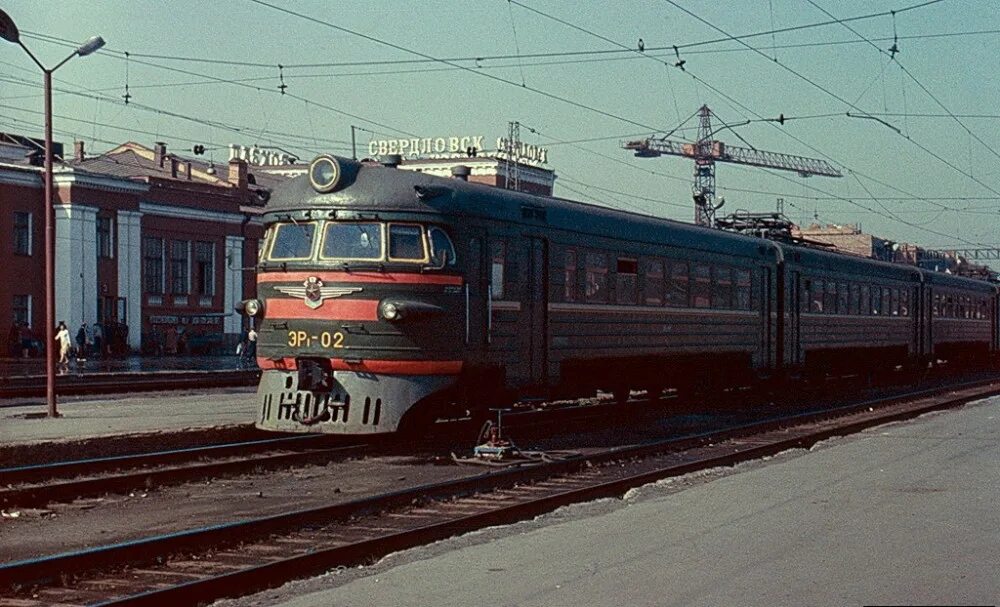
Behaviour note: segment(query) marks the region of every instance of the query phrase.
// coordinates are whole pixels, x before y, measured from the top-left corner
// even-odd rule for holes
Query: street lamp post
[[[51,91],[52,73],[75,56],[86,56],[103,47],[106,42],[99,36],[90,38],[70,55],[51,68],[46,68],[24,44],[20,39],[18,30],[12,19],[0,9],[0,38],[18,44],[44,73],[45,152],[44,171],[45,282],[45,332],[47,413],[49,417],[58,417],[55,390],[55,349],[52,342],[55,331],[55,273],[54,269],[55,245],[55,229],[53,192],[52,113]]]

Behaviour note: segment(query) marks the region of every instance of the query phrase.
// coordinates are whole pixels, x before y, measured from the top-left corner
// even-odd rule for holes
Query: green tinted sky
[[[671,130],[706,102],[727,124],[774,117],[834,116],[790,120],[783,126],[759,121],[717,134],[726,142],[829,160],[846,173],[842,179],[812,178],[727,164],[718,165],[718,190],[731,210],[769,211],[780,195],[794,221],[861,224],[868,232],[930,246],[998,245],[997,220],[1000,216],[1000,114],[996,60],[1000,53],[1000,13],[995,2],[946,0],[909,10],[923,2],[816,0],[581,2],[538,0],[311,2],[273,3],[309,17],[436,58],[484,58],[479,61],[456,60],[461,69],[246,0],[212,1],[49,2],[6,0],[2,8],[16,21],[28,44],[45,63],[54,64],[72,49],[36,37],[42,35],[77,41],[98,33],[108,41],[107,52],[70,62],[56,74],[61,92],[55,97],[56,128],[59,139],[84,138],[92,152],[110,148],[112,142],[162,140],[179,153],[196,143],[221,148],[231,143],[280,146],[306,157],[323,150],[349,155],[350,124],[375,131],[358,134],[362,145],[374,137],[484,135],[489,142],[506,133],[508,121],[521,121],[523,141],[550,148],[550,165],[559,175],[557,194],[689,221],[692,162],[682,158],[638,159],[618,147],[621,139]],[[0,44],[0,130],[41,135],[40,74],[16,45]],[[897,14],[836,24],[745,39],[760,54],[732,41],[685,47],[692,43],[829,21],[824,10],[840,19],[894,10]],[[899,40],[898,64],[877,50],[891,47],[894,21]],[[170,60],[149,55],[256,63],[260,66]],[[592,53],[634,47],[642,37],[647,53]],[[846,117],[845,112],[873,114],[886,122]],[[277,94],[281,65],[290,96]],[[132,104],[122,104],[127,66]],[[523,55],[579,51],[591,54],[532,57]],[[687,71],[674,68],[676,44]],[[174,117],[167,112],[214,124],[199,124]],[[693,130],[681,130],[674,138],[693,137]],[[227,152],[218,148],[214,159],[225,161]]]

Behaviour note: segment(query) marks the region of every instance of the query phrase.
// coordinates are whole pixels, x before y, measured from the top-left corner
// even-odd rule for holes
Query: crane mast
[[[635,157],[656,157],[667,155],[692,158],[695,162],[693,192],[695,207],[695,224],[713,227],[715,211],[722,205],[715,203],[715,162],[722,162],[797,172],[802,177],[814,175],[833,177],[842,177],[841,172],[823,160],[729,145],[715,139],[711,120],[712,112],[706,104],[699,109],[698,139],[693,143],[651,138],[625,142],[622,148],[634,151]]]

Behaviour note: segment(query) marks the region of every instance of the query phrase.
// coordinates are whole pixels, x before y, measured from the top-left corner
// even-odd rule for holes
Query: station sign
[[[422,138],[371,140],[368,145],[368,155],[374,157],[397,154],[405,158],[463,158],[473,156],[486,155],[505,158],[510,147],[509,140],[505,138],[496,138],[494,148],[488,150],[485,145],[485,135],[470,136],[466,135]],[[543,164],[548,162],[548,150],[539,146],[523,144],[519,142],[515,147],[513,156],[522,162],[534,164]]]
[[[237,159],[241,159],[250,164],[262,166],[276,166],[291,165],[296,163],[298,158],[290,154],[283,151],[270,148],[254,146],[243,146],[234,144],[230,144],[229,149],[229,160]]]

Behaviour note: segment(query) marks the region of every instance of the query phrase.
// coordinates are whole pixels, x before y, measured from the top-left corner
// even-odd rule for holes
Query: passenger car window
[[[711,304],[711,266],[704,264],[692,264],[692,271],[693,282],[692,286],[692,303],[695,308],[708,308]]]
[[[454,266],[456,263],[456,255],[454,247],[451,240],[443,229],[436,227],[429,227],[428,233],[431,249],[431,259],[434,264],[440,264],[444,254],[447,258],[447,266]]]
[[[732,272],[730,267],[726,266],[715,266],[713,270],[712,297],[712,308],[727,309],[731,307],[732,295]]]
[[[599,253],[587,253],[585,258],[586,262],[586,275],[585,294],[587,302],[599,302],[606,303],[608,299],[607,276],[608,268],[607,255]]]
[[[666,294],[666,305],[672,307],[687,307],[689,304],[689,270],[687,262],[679,261],[673,261],[670,265],[670,276]]]
[[[376,223],[338,223],[330,222],[326,224],[321,252],[321,259],[342,259],[379,260],[383,258],[382,224]]]
[[[751,271],[746,269],[739,269],[735,271],[735,308],[741,310],[752,310]]]
[[[622,304],[638,304],[638,264],[635,259],[623,258],[617,258],[615,279],[616,283],[615,295],[617,303]]]
[[[494,301],[503,299],[504,293],[504,276],[506,256],[506,247],[504,241],[495,240],[490,243],[491,261],[491,297]]]
[[[425,260],[426,256],[424,248],[423,233],[421,226],[400,224],[389,224],[389,260],[408,260],[412,261]]]
[[[316,224],[312,222],[306,223],[280,223],[276,227],[269,257],[270,260],[289,260],[308,259],[312,257]]]
[[[658,306],[663,303],[664,285],[664,275],[663,262],[660,260],[645,260],[643,264],[644,284],[643,293],[645,305]]]
[[[564,256],[564,301],[569,302],[575,301],[577,290],[577,255],[575,249],[566,249]]]

